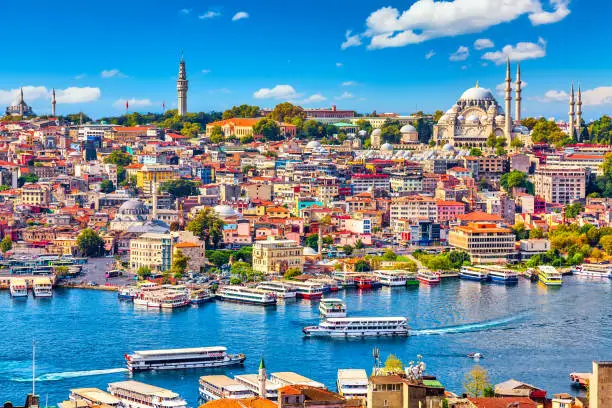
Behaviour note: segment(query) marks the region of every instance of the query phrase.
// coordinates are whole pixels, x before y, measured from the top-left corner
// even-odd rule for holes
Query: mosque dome
[[[482,100],[489,100],[494,101],[492,100],[496,100],[490,90],[476,86],[467,90],[461,95],[460,99],[461,101]]]
[[[380,148],[381,151],[393,151],[393,146],[389,143],[384,143]]]
[[[360,130],[358,133],[358,135],[362,137],[367,136],[367,131],[365,130]]]
[[[452,144],[450,143],[448,143],[443,146],[443,150],[448,152],[453,151],[454,151],[454,148]]]
[[[400,130],[400,133],[412,133],[417,132],[416,128],[413,126],[409,124],[405,124],[407,125],[402,126]]]
[[[457,121],[462,122],[466,119],[464,117],[463,115],[459,115],[457,118]]]
[[[381,135],[382,132],[381,129],[377,129],[379,128],[372,130],[371,136],[376,136]]]
[[[130,199],[122,204],[119,208],[117,214],[116,221],[142,221],[146,219],[149,212],[148,207],[144,203],[137,199]]]
[[[314,140],[309,142],[308,143],[306,146],[307,149],[317,149],[321,147],[321,143],[317,141]]]
[[[236,211],[230,206],[228,205],[218,205],[214,207],[214,211],[216,215],[222,218],[227,218],[232,217],[237,215]]]
[[[312,248],[308,246],[305,246],[303,250],[303,255],[306,256],[317,256],[318,254],[319,253]]]
[[[498,122],[503,122],[505,119],[504,115],[498,115],[495,117],[495,121]]]

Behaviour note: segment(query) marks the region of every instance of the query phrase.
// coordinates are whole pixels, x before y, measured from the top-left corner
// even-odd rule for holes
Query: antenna
[[[35,372],[35,360],[36,344],[34,339],[32,342],[32,394],[34,397],[35,393],[35,383],[36,379]]]
[[[374,360],[374,375],[378,375],[379,370],[380,366],[380,351],[378,347],[374,347],[372,353]]]

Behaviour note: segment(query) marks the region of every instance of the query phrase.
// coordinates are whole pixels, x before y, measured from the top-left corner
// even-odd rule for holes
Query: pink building
[[[465,214],[465,204],[460,202],[454,201],[447,201],[439,200],[436,202],[438,211],[438,222],[449,221],[456,220],[458,216]]]

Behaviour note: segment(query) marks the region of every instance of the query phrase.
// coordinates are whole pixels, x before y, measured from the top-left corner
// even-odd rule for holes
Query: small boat
[[[136,295],[138,291],[138,288],[134,286],[127,286],[120,289],[119,288],[118,295],[118,299],[132,301]]]
[[[468,280],[481,282],[485,282],[489,279],[489,275],[486,270],[480,268],[468,266],[462,266],[459,273],[459,278],[464,280]]]
[[[372,288],[373,284],[373,280],[371,278],[360,276],[354,278],[354,280],[357,287],[357,288],[362,289],[368,289]]]
[[[327,318],[337,318],[346,317],[347,313],[346,305],[342,299],[336,298],[323,298],[320,303],[319,307],[319,311],[321,316]]]
[[[541,265],[537,267],[539,272],[538,274],[539,280],[543,283],[548,286],[562,286],[562,275],[557,270],[557,269],[552,266],[546,265]]]
[[[214,299],[214,295],[210,293],[211,292],[205,289],[197,289],[199,290],[194,290],[190,292],[189,299],[190,303],[193,304],[200,304],[205,303]]]
[[[481,353],[476,352],[474,353],[470,353],[466,356],[473,359],[478,360],[484,357],[483,356]]]
[[[420,270],[417,274],[417,280],[422,283],[428,285],[435,285],[440,283],[441,279],[440,274],[436,272],[432,272],[425,270]]]

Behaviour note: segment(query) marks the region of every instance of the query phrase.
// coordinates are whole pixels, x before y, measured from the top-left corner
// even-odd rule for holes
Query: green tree
[[[482,156],[482,152],[481,149],[473,147],[473,148],[470,149],[469,155],[471,156],[478,157]]]
[[[544,238],[544,231],[540,228],[534,228],[529,231],[529,238],[534,239],[539,239]]]
[[[397,258],[397,254],[390,249],[387,249],[384,253],[382,257],[384,261],[395,261]]]
[[[353,248],[352,246],[347,244],[343,246],[343,252],[348,256],[350,256],[353,252]]]
[[[142,280],[146,279],[152,276],[152,272],[149,266],[142,266],[138,268],[137,272],[137,276]]]
[[[104,252],[104,241],[96,231],[90,228],[86,228],[78,235],[77,240],[77,245],[82,253],[86,256],[101,256]]]
[[[404,374],[404,365],[402,361],[398,357],[393,354],[389,354],[389,355],[385,361],[383,369],[385,373],[392,374]]]
[[[365,246],[361,240],[359,239],[357,239],[355,243],[355,249],[363,249]]]
[[[18,178],[18,187],[22,187],[24,184],[29,183],[34,183],[38,182],[39,178],[36,174],[32,173],[28,173]]]
[[[513,138],[510,144],[510,147],[517,149],[524,147],[524,143],[518,138],[515,138],[514,140]]]
[[[66,266],[57,266],[55,267],[54,268],[54,273],[57,278],[61,279],[66,277],[69,273],[69,268]]]
[[[294,105],[289,102],[284,102],[275,106],[273,110],[268,116],[272,119],[279,122],[290,122],[294,118],[299,117],[305,120],[306,114],[302,107]]]
[[[4,254],[12,249],[13,242],[10,235],[5,235],[0,243],[0,249]]]
[[[208,207],[199,211],[193,219],[187,224],[186,229],[187,230],[192,232],[202,240],[206,241],[206,247],[216,248],[223,238],[223,229],[224,223],[214,212],[212,208]]]
[[[129,154],[120,150],[113,150],[109,155],[104,158],[104,163],[110,164],[114,164],[118,166],[126,167],[132,163],[132,156]]]
[[[520,240],[528,238],[529,234],[529,233],[526,229],[525,224],[522,222],[517,222],[512,228],[517,240]]]
[[[436,124],[444,114],[445,113],[441,110],[436,110],[433,115],[433,120]]]
[[[253,130],[254,134],[258,135],[262,135],[266,140],[271,141],[280,140],[280,128],[276,122],[271,119],[265,118],[260,120],[253,126]]]
[[[491,133],[487,138],[486,145],[491,148],[492,148],[496,147],[497,139],[496,135],[493,133]]]
[[[173,255],[172,260],[171,272],[175,279],[179,279],[182,278],[184,273],[186,269],[189,258],[185,256],[181,250],[177,250]]]
[[[103,180],[100,184],[100,191],[104,193],[112,193],[114,190],[115,192],[115,187],[112,182],[113,181],[107,180]]]
[[[359,130],[365,130],[368,134],[371,133],[372,129],[372,126],[369,121],[363,119],[359,119],[354,123],[358,126]]]
[[[310,235],[305,238],[305,245],[315,250],[318,250],[318,239],[319,235],[315,233]]]
[[[612,255],[612,235],[604,235],[599,241],[599,243],[603,249],[608,255]],[[4,249],[3,252],[5,252]],[[1,247],[1,242],[0,245]]]
[[[371,270],[371,266],[370,265],[366,260],[362,259],[359,259],[355,264],[355,271],[358,272],[367,272]]]
[[[258,117],[260,112],[260,108],[258,106],[243,104],[239,106],[234,106],[230,109],[224,111],[222,115],[222,119],[239,118],[251,118]]]
[[[489,382],[488,371],[477,364],[466,376],[463,384],[465,390],[468,395],[475,398],[479,397],[483,395],[486,388],[491,387],[491,385]]]
[[[526,127],[530,130],[532,130],[537,123],[538,121],[538,119],[531,117],[527,118],[525,118],[520,121],[521,125]]]
[[[566,218],[571,219],[575,219],[583,210],[584,212],[584,206],[580,203],[574,203],[565,206],[565,214]]]
[[[224,135],[221,127],[217,125],[213,127],[213,128],[210,135],[210,141],[215,144],[223,142],[224,138]]]
[[[240,140],[240,144],[246,144],[251,143],[254,141],[254,137],[251,135],[245,135],[247,136],[243,136],[238,140]]]
[[[549,121],[543,118],[539,118],[531,133],[532,142],[542,142],[552,144],[559,147],[574,141],[572,137],[563,132],[554,121]]]
[[[290,268],[284,273],[283,278],[286,280],[292,280],[297,276],[301,275],[303,273],[297,268]]]
[[[190,138],[194,138],[197,137],[201,130],[201,126],[197,123],[193,123],[185,122],[182,127],[180,131],[181,135],[186,136]]]
[[[189,180],[181,179],[174,180],[168,180],[163,182],[160,186],[160,191],[167,192],[176,198],[180,197],[193,196],[198,195],[198,191],[197,184]]]
[[[490,398],[496,397],[495,396],[495,392],[493,386],[489,385],[483,389],[483,397]]]
[[[507,191],[511,191],[514,187],[523,188],[527,188],[530,183],[526,174],[517,170],[512,170],[511,172],[503,174],[500,179],[500,185]]]

